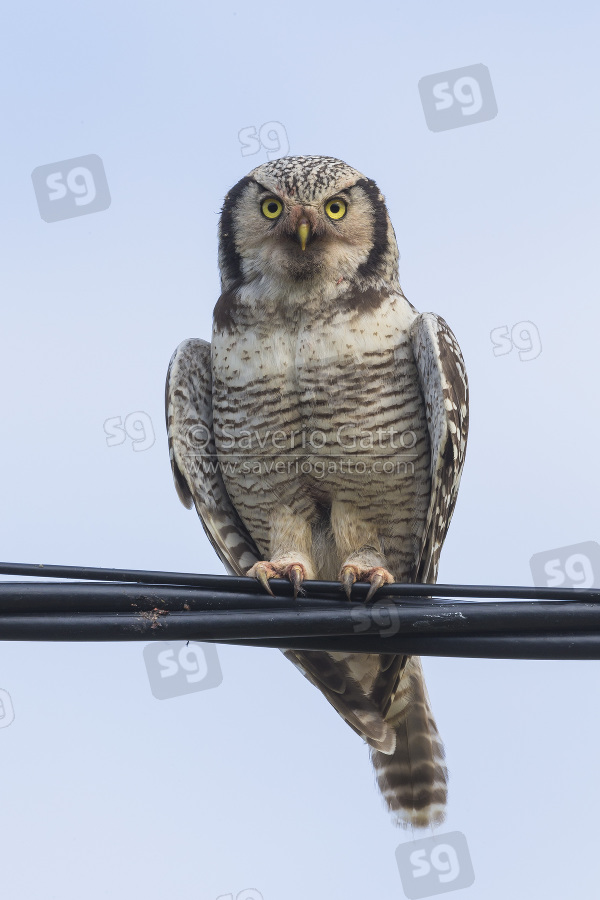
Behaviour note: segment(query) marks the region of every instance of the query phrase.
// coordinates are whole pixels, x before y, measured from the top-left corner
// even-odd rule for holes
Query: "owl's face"
[[[229,290],[236,284],[248,284],[257,279],[276,285],[282,290],[298,285],[326,283],[344,286],[352,284],[363,289],[393,283],[397,280],[397,246],[384,201],[375,183],[338,159],[318,157],[284,157],[256,168],[230,191],[225,200],[220,225],[220,262],[224,290]]]

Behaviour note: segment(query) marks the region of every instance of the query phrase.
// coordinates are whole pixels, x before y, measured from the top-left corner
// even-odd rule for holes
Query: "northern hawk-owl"
[[[397,242],[384,200],[376,184],[340,160],[319,156],[281,158],[257,167],[227,193],[218,230],[222,293],[215,306],[212,343],[195,338],[182,342],[172,357],[167,378],[167,422],[172,467],[179,496],[187,508],[194,504],[217,555],[232,574],[254,576],[269,590],[269,578],[289,578],[296,593],[305,579],[339,580],[349,597],[354,581],[371,582],[370,595],[389,582],[436,582],[440,552],[455,504],[465,453],[468,422],[467,375],[459,346],[445,321],[433,313],[419,314],[404,296],[399,283]],[[443,747],[432,714],[418,656],[288,651],[286,655],[369,745],[379,787],[398,824],[423,827],[443,820],[448,786]]]

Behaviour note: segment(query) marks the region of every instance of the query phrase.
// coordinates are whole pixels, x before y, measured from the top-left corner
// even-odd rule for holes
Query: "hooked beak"
[[[310,235],[310,225],[307,219],[303,216],[300,220],[297,227],[297,233],[300,240],[301,248],[304,252],[308,239]]]

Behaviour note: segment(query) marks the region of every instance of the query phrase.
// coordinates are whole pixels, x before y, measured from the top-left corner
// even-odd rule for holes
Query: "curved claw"
[[[375,573],[370,580],[371,585],[369,590],[367,594],[365,602],[368,602],[372,598],[375,593],[386,581],[383,575],[379,573]]]
[[[304,568],[299,564],[295,564],[290,567],[288,574],[288,577],[293,586],[294,592],[294,599],[296,599],[302,583],[304,579]]]
[[[353,584],[356,582],[356,575],[351,567],[348,566],[343,569],[341,577],[341,582],[344,590],[347,596],[348,600],[351,600],[351,592]]]
[[[269,576],[265,568],[259,567],[256,572],[255,576],[261,584],[271,596],[274,596],[269,583]]]
[[[289,564],[282,562],[259,561],[252,566],[246,573],[248,577],[255,578],[271,596],[274,596],[270,586],[270,579],[277,578],[287,578],[293,586],[294,592],[294,599],[296,599],[301,589],[301,585],[306,578],[307,572],[306,567],[301,563],[297,562],[293,562]]]

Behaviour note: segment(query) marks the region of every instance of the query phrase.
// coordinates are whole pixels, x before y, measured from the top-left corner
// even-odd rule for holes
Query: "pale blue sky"
[[[464,350],[471,386],[471,435],[458,507],[442,557],[440,582],[531,584],[529,560],[534,553],[599,538],[597,461],[598,303],[598,10],[591,4],[325,2],[233,4],[56,1],[51,5],[24,2],[3,10],[1,42],[3,150],[0,172],[2,253],[0,555],[7,560],[207,572],[223,572],[194,514],[183,509],[173,489],[163,424],[164,376],[171,352],[183,337],[208,337],[218,286],[216,227],[222,197],[238,179],[267,158],[265,150],[243,157],[238,131],[276,120],[286,128],[291,153],[337,155],[378,182],[388,201],[401,252],[401,283],[414,306],[446,317]],[[376,791],[366,749],[323,699],[277,651],[224,647],[218,650],[223,679],[218,687],[163,700],[152,697],[140,644],[4,644],[0,647],[0,685],[12,698],[16,720],[1,730],[0,894],[8,900],[190,897],[208,900],[254,888],[267,900],[393,900],[403,895],[393,850],[407,835],[392,828]],[[451,771],[450,816],[441,831],[462,831],[469,843],[476,884],[451,896],[484,900],[594,895],[600,786],[590,755],[600,736],[596,712],[600,663],[537,662],[425,659],[424,670]],[[91,154],[102,158],[113,203],[107,210],[50,223],[41,219],[30,177],[35,167]],[[428,130],[417,87],[421,77],[478,64],[488,66],[499,111],[496,119],[436,133]],[[157,439],[145,452],[106,444],[103,422],[136,411],[149,416]],[[534,360],[520,361],[517,350],[495,357],[490,331],[525,321],[535,323],[543,351]]]

